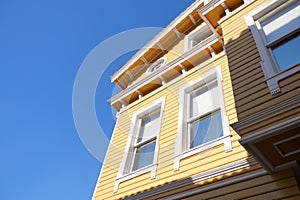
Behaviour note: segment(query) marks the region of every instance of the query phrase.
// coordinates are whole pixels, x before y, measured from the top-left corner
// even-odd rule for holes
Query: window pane
[[[300,2],[298,2],[284,10],[262,23],[262,27],[264,32],[266,36],[267,42],[271,42],[276,40],[280,38],[294,30],[300,26]]]
[[[151,142],[142,146],[137,148],[134,161],[133,170],[136,170],[144,167],[153,163],[154,154],[156,141],[155,140]]]
[[[149,139],[155,135],[157,135],[160,130],[160,114],[159,109],[158,111],[151,113],[150,113],[146,116],[141,119],[142,120],[140,130],[138,141],[138,142]]]
[[[300,35],[298,32],[298,34],[294,36],[291,38],[289,38],[278,45],[274,48],[271,50],[273,50],[273,54],[279,66],[280,70],[284,70],[295,65],[300,63],[300,53],[299,55],[300,49]]]
[[[205,118],[195,122],[191,124],[190,139],[190,148],[192,148],[210,141],[222,136],[223,135],[222,122],[221,115],[220,111],[217,112],[212,114]]]
[[[213,34],[213,33],[206,25],[206,27],[199,30],[199,32],[198,32],[193,36],[191,38],[192,42],[192,46],[195,46],[203,41]]]
[[[219,102],[219,97],[218,93],[217,82],[208,85],[197,90],[192,92],[190,98],[191,96],[190,102],[191,104],[189,117],[193,117],[202,115],[211,111],[219,107],[220,103]]]

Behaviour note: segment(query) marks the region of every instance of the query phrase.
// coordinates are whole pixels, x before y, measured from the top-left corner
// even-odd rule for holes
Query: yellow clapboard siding
[[[198,173],[202,171],[205,166],[201,164],[200,160],[197,164],[197,165],[191,168],[185,168],[185,170],[184,171],[184,166],[181,167],[179,172],[174,173],[170,178],[170,173],[167,173],[161,174],[165,177],[160,176],[160,180],[165,180],[163,179],[170,181],[178,179],[180,177],[182,177],[182,173],[184,173],[187,177]],[[148,176],[142,175],[143,176],[136,177],[132,180],[128,181],[125,182],[127,183],[122,184],[123,186],[121,187],[126,187],[126,190],[133,190],[137,188],[138,185],[139,190],[143,190],[143,188],[150,187],[146,184],[145,186],[142,186],[144,180],[149,178],[149,174]],[[207,164],[210,165],[217,165],[212,168],[219,166],[220,166],[220,162],[212,161],[214,162]],[[236,155],[238,154],[232,154],[231,156],[234,161],[238,156]],[[231,158],[230,160],[228,157],[223,157],[220,159],[225,159],[226,161],[230,163]],[[152,183],[155,180],[151,180]],[[199,168],[203,168],[201,169],[199,171]]]
[[[166,152],[161,152],[160,160],[158,160],[162,163],[170,163],[174,164],[174,149],[171,148],[171,150],[165,153]],[[210,159],[214,159],[213,157],[218,157],[219,154],[224,154],[224,146],[222,145],[216,146],[218,147],[213,148],[213,150],[208,156],[213,158]],[[237,140],[240,138],[237,135],[232,141],[232,147],[234,152],[239,152],[244,150],[244,149],[239,143]],[[197,153],[196,156],[197,157],[198,155],[198,158],[195,158],[196,161],[199,161],[201,153]]]

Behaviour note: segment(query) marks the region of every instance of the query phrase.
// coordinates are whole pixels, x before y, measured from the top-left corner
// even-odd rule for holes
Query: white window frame
[[[159,140],[159,133],[143,142],[151,141],[156,139],[156,143],[154,153],[153,163],[151,164],[136,170],[132,170],[135,156],[135,150],[138,145],[137,140],[140,128],[140,123],[142,118],[146,115],[152,112],[157,112],[158,109],[160,113],[159,115],[160,125],[159,130],[161,130],[161,127],[165,102],[166,96],[156,101],[148,107],[143,108],[139,110],[134,113],[132,118],[130,130],[124,154],[115,183],[114,192],[117,192],[120,183],[151,171],[150,179],[154,179],[156,177],[156,173],[158,162]]]
[[[278,82],[283,79],[299,71],[300,71],[300,64],[298,64],[282,71],[280,71],[276,61],[270,48],[268,48],[268,44],[266,41],[265,35],[261,29],[260,22],[261,19],[266,20],[284,9],[289,7],[293,4],[297,2],[297,0],[273,0],[265,5],[260,7],[245,17],[246,22],[248,26],[251,31],[257,46],[259,53],[261,57],[261,61],[260,63],[262,67],[265,78],[271,94],[273,95],[280,92],[280,88]],[[281,38],[284,38],[290,34],[288,33]]]
[[[214,33],[211,30],[208,25],[205,24],[207,23],[204,23],[198,27],[187,35],[185,36],[184,41],[184,51],[186,52],[195,47],[199,45],[205,41],[211,38],[211,37],[215,37]],[[205,31],[210,31],[213,33],[210,36],[203,40],[199,43],[195,45],[193,45],[193,41],[195,37],[202,34],[202,32],[207,32]]]
[[[175,146],[174,171],[179,170],[180,166],[180,160],[182,159],[201,152],[214,147],[221,144],[224,144],[225,152],[228,152],[232,150],[231,137],[228,120],[225,110],[224,98],[222,86],[222,80],[221,67],[216,67],[208,72],[202,77],[196,80],[186,84],[181,87],[179,91],[179,101],[180,105],[179,108],[178,131]],[[198,88],[199,86],[214,81],[216,81],[218,85],[217,88],[219,95],[221,99],[219,102],[220,104],[218,108],[210,111],[212,113],[217,110],[220,110],[222,120],[223,136],[213,140],[190,149],[188,146],[189,140],[188,142],[189,133],[187,125],[187,108],[189,108],[189,102],[188,98],[189,94],[193,88]]]

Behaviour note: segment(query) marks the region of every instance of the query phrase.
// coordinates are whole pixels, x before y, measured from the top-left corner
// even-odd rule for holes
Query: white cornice
[[[183,12],[177,17],[164,29],[147,44],[146,44],[144,48],[143,48],[139,51],[122,67],[113,75],[111,77],[111,82],[113,82],[122,74],[135,62],[148,51],[148,49],[152,47],[158,42],[168,33],[176,29],[176,25],[184,19],[189,16],[190,13],[198,7],[201,3],[205,3],[207,1],[203,0],[198,0],[195,2],[190,6]]]
[[[145,85],[158,78],[176,66],[180,64],[184,61],[187,60],[195,55],[200,52],[205,50],[205,48],[221,39],[216,36],[210,38],[205,44],[201,44],[200,46],[196,46],[189,51],[186,52],[182,55],[178,57],[177,58],[166,65],[160,68],[152,73],[148,76],[129,87],[125,89],[116,95],[112,97],[109,101],[112,105],[124,98],[128,95],[132,94],[132,93],[140,88],[144,85]]]

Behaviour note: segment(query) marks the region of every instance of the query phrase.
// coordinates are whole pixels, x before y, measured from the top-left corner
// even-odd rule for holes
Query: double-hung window
[[[133,159],[132,166],[130,171],[134,171],[140,169],[141,169],[152,164],[153,164],[154,157],[156,144],[157,140],[157,136],[160,130],[160,110],[158,107],[157,109],[142,116],[137,119],[138,126],[137,127],[137,138],[135,138],[135,141],[133,147],[133,152],[134,154]]]
[[[192,149],[193,148],[218,138],[223,135],[221,114],[220,109],[220,103],[217,101],[220,101],[218,93],[218,84],[216,80],[214,80],[209,83],[202,83],[199,87],[195,88],[191,87],[190,90],[192,91],[187,91],[186,95],[188,100],[187,105],[187,115],[186,119],[188,136],[188,148]]]
[[[267,83],[272,95],[280,92],[278,81],[300,70],[300,58],[299,54],[300,40],[300,0],[274,0],[258,9],[246,17],[246,21],[253,35],[262,60],[261,63]]]
[[[120,183],[142,174],[149,172],[151,172],[150,178],[155,178],[157,166],[158,154],[159,146],[158,144],[161,127],[163,111],[164,110],[165,96],[155,102],[151,105],[147,107],[141,109],[133,114],[130,130],[123,158],[117,177],[114,190],[116,192],[118,189]]]
[[[201,78],[195,81],[182,86],[179,92],[180,104],[180,116],[178,124],[178,134],[175,149],[175,157],[174,170],[179,170],[179,163],[181,159],[206,150],[220,144],[224,144],[226,152],[231,150],[231,142],[228,121],[225,112],[224,98],[223,95],[220,68],[216,68]]]

